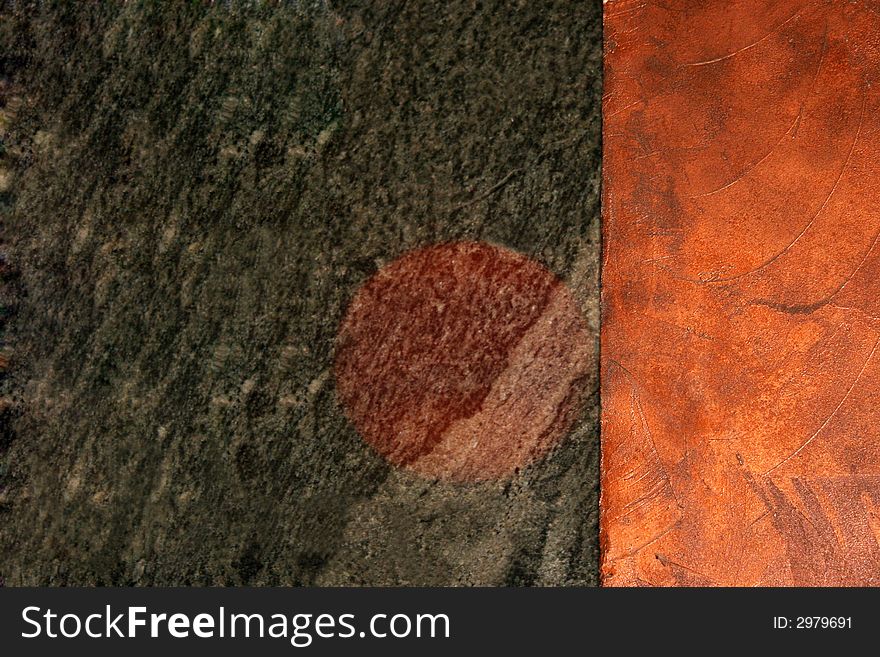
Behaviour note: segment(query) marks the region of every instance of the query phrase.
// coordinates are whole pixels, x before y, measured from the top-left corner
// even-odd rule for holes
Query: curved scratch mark
[[[648,6],[647,2],[635,6],[626,8],[612,13],[606,13],[606,18],[616,17],[631,13],[636,12]]]
[[[708,65],[729,59],[758,45],[780,30],[787,24],[797,18],[803,12],[807,5],[805,4],[788,18],[775,27],[762,37],[754,42],[725,55],[717,57],[712,59],[689,63],[680,64],[678,68],[689,67],[696,67]]]
[[[649,439],[653,454],[656,459],[661,472],[661,479],[665,480],[674,499],[678,508],[684,508],[673,486],[667,470],[660,457],[658,449],[643,409],[641,403],[639,390],[641,386],[632,373],[618,361],[614,359],[609,359],[609,364],[617,367],[623,372],[625,376],[631,383],[631,391],[630,412],[631,420],[634,426],[637,424],[636,419],[636,414],[638,414],[639,423],[642,425],[642,430]]]
[[[767,476],[785,463],[795,457],[801,452],[819,435],[835,416],[839,410],[849,397],[860,380],[877,350],[880,345],[880,337],[875,342],[871,351],[862,366],[858,374],[845,394],[837,405],[815,432],[799,447],[788,456],[771,468],[764,472],[762,476]]]
[[[792,138],[796,137],[803,115],[804,107],[807,100],[814,92],[826,56],[828,43],[828,27],[827,22],[822,46],[813,78],[808,90],[805,94],[800,103],[797,115],[789,128],[769,150],[765,155],[747,167],[737,176],[729,182],[714,190],[700,194],[690,196],[689,198],[699,198],[709,196],[727,189],[738,182],[769,158],[786,137],[791,134]]]
[[[832,303],[835,298],[853,279],[865,264],[880,240],[880,229],[877,230],[871,244],[859,263],[837,288],[824,298],[809,304],[787,304],[775,302],[768,300],[756,300],[751,303],[758,305],[766,306],[772,309],[787,313],[798,314],[808,314],[813,312],[824,306]],[[845,308],[841,306],[836,306],[839,308]]]
[[[782,143],[786,136],[793,133],[800,120],[800,112],[789,127],[765,155],[744,168],[734,179],[715,189],[707,192],[689,196],[688,199],[701,198],[713,195],[723,191],[731,187],[742,180],[753,170],[769,158],[780,144]]]
[[[604,119],[607,122],[611,118],[639,104],[648,101],[640,98],[608,114]]]
[[[681,520],[677,520],[676,522],[656,536],[642,543],[635,547],[631,548],[626,552],[618,556],[608,560],[608,564],[612,564],[626,558],[631,557],[647,547],[657,542],[676,529]]]
[[[672,269],[654,261],[653,266],[663,270],[675,280],[700,285],[726,283],[740,279],[758,272],[770,265],[793,248],[798,241],[804,236],[824,210],[837,189],[848,166],[864,125],[864,117],[867,98],[867,91],[863,88],[862,99],[863,97],[858,127],[849,150],[834,184],[820,207],[794,239],[781,250],[753,269],[731,276],[724,277],[720,276],[705,279],[699,278],[693,278],[675,273]]]
[[[822,67],[827,53],[829,38],[829,24],[826,20],[822,47],[814,76],[810,85],[808,92],[801,101],[794,134],[796,136],[803,113],[806,100],[814,93]]]
[[[867,91],[863,88],[861,109],[858,127],[840,171],[832,187],[819,208],[804,227],[793,240],[780,251],[758,266],[745,272],[729,277],[721,277],[706,281],[704,283],[717,283],[733,281],[752,274],[765,268],[789,251],[807,232],[822,213],[838,188],[851,159],[856,144],[859,140],[864,123],[864,117],[867,98]]]
[[[717,583],[714,579],[703,573],[689,566],[673,560],[662,554],[656,553],[655,557],[664,567],[673,566],[689,572],[698,576],[704,579],[713,585],[717,585]]]

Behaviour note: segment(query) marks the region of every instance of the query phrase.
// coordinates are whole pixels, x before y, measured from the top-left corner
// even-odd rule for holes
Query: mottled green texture
[[[597,331],[598,210],[601,64],[600,3],[478,3],[458,1],[259,5],[82,4],[38,10],[21,3],[5,4],[0,35],[4,66],[20,99],[5,137],[13,190],[1,217],[9,257],[20,270],[23,290],[12,326],[15,357],[10,382],[19,409],[12,444],[0,457],[0,576],[9,584],[596,584],[598,441],[595,395],[571,435],[548,457],[507,482],[457,486],[396,472],[361,441],[338,406],[331,369],[335,331],[355,288],[382,265],[408,249],[454,238],[489,240],[535,257],[571,285],[592,328]]]

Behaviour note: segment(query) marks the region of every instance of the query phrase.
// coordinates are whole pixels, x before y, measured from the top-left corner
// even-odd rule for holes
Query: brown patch
[[[366,441],[393,464],[426,476],[466,481],[508,476],[547,452],[569,429],[593,361],[593,344],[572,295],[556,276],[525,256],[485,243],[453,242],[413,251],[384,267],[358,290],[339,330],[335,366],[338,393],[353,423]]]

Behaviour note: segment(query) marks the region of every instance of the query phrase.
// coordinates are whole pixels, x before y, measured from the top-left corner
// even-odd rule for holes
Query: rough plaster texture
[[[602,505],[603,583],[610,585],[874,585],[880,571],[880,456],[876,402],[880,389],[880,337],[877,155],[880,150],[880,23],[876,3],[800,0],[711,3],[688,0],[660,3],[611,0],[606,4],[605,151],[602,365]]]

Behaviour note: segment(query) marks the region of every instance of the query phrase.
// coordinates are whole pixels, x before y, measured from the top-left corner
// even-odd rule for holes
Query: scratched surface
[[[866,1],[754,0],[732,3],[611,0],[605,4],[603,349],[602,366],[603,415],[602,574],[604,585],[873,585],[880,574],[880,478],[877,399],[880,392],[880,276],[878,155],[880,151],[880,3]]]

